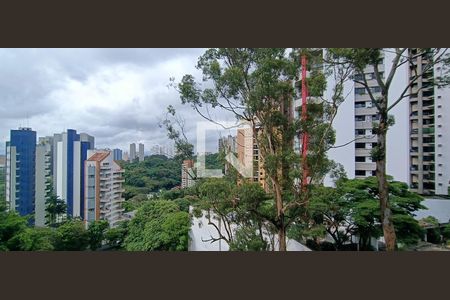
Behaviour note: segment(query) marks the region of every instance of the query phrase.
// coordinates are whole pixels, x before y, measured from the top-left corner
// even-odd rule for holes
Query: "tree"
[[[55,250],[62,251],[81,251],[85,250],[89,244],[89,237],[84,225],[83,221],[76,219],[69,219],[63,223],[56,229],[56,233]]]
[[[118,223],[117,227],[110,228],[106,231],[105,235],[105,239],[108,246],[115,249],[120,249],[123,247],[124,241],[128,233],[128,225],[129,221],[125,220]]]
[[[98,220],[100,221],[95,221],[89,224],[87,232],[88,237],[89,241],[89,248],[93,251],[94,251],[101,247],[102,245],[103,240],[105,239],[105,235],[107,230],[109,226],[108,222],[105,220]]]
[[[23,217],[19,215],[15,212],[0,212],[0,250],[6,250],[10,249],[11,243],[13,238],[17,235],[23,232],[27,227],[28,221],[28,217]],[[14,246],[11,247],[14,248]]]
[[[124,241],[125,249],[129,251],[153,251],[157,250],[176,251],[187,251],[189,237],[188,233],[190,229],[190,218],[188,213],[180,211],[176,203],[166,200],[154,200],[146,203],[138,209],[135,217],[129,222],[128,229],[128,234]]]
[[[336,181],[336,187],[314,187],[311,193],[310,205],[308,211],[310,222],[297,227],[297,231],[290,233],[298,239],[312,237],[318,245],[317,238],[324,238],[323,230],[334,240],[334,246],[336,250],[348,250],[347,244],[351,242],[352,236],[358,237],[358,250],[371,250],[370,239],[381,237],[382,231],[381,220],[379,215],[380,205],[378,199],[378,188],[376,176],[371,178],[349,180],[345,178]],[[423,197],[409,191],[407,184],[395,181],[389,176],[389,192],[392,203],[393,218],[399,242],[409,245],[417,243],[423,236],[423,231],[413,216],[414,212],[424,207],[420,204]]]
[[[40,228],[30,227],[17,234],[10,240],[9,244],[10,250],[31,251],[50,251],[54,250],[54,245],[56,236],[54,230],[50,228]]]
[[[334,141],[334,134],[331,124],[343,99],[342,88],[350,73],[340,67],[327,70],[335,75],[338,84],[331,98],[327,100],[322,96],[326,85],[324,74],[311,69],[311,76],[308,80],[312,97],[321,97],[323,101],[319,104],[311,103],[307,106],[321,118],[310,118],[302,121],[293,118],[290,110],[295,93],[294,82],[299,82],[299,55],[307,55],[311,60],[321,62],[321,55],[309,49],[299,49],[271,48],[262,49],[250,48],[216,48],[208,50],[199,58],[197,68],[203,72],[203,79],[210,87],[203,88],[192,75],[185,75],[176,86],[183,104],[188,104],[202,117],[214,123],[218,124],[209,113],[209,109],[220,109],[239,119],[250,123],[260,154],[264,161],[263,167],[266,174],[275,212],[275,222],[272,223],[277,231],[279,241],[279,250],[286,251],[286,229],[301,212],[301,208],[307,205],[307,191],[300,191],[302,173],[299,156],[294,152],[293,143],[300,131],[311,135],[311,147],[308,153],[308,169],[311,180],[320,181],[329,168],[329,162],[326,157],[325,152]],[[173,123],[170,123],[169,136],[174,132]],[[174,108],[169,106],[169,113],[175,117]],[[180,138],[179,132],[175,132],[174,139]]]
[[[442,231],[443,238],[447,241],[450,240],[450,223],[446,225]]]
[[[377,48],[333,48],[328,50],[330,59],[332,64],[351,66],[355,74],[353,81],[358,84],[363,85],[373,104],[378,109],[379,117],[379,122],[374,125],[373,132],[377,137],[377,144],[372,153],[372,159],[376,164],[376,175],[378,179],[378,190],[380,206],[380,212],[383,228],[383,233],[386,243],[387,250],[392,251],[396,249],[396,237],[392,210],[389,195],[389,184],[386,172],[386,152],[387,146],[386,138],[389,127],[393,125],[394,119],[388,114],[392,109],[404,99],[415,93],[419,92],[421,88],[414,92],[412,88],[415,83],[432,71],[435,64],[442,62],[446,59],[446,53],[447,49],[437,48],[417,48],[410,51],[406,48],[385,49]],[[404,64],[408,64],[412,67],[413,71],[406,86],[402,87],[402,92],[396,98],[392,98],[391,91],[392,83],[399,68]],[[383,55],[389,52],[393,52],[392,66],[389,70],[381,71],[379,66],[383,59]],[[373,91],[372,87],[368,82],[369,78],[365,71],[367,67],[373,68],[373,76],[381,90],[379,96]],[[420,68],[414,67],[417,58],[425,58]]]
[[[63,221],[65,216],[67,212],[67,206],[64,200],[62,200],[54,193],[52,185],[50,181],[48,181],[50,188],[47,192],[45,204],[46,204],[45,213],[46,211],[46,217],[45,215],[46,220],[45,225],[52,227],[56,227]]]

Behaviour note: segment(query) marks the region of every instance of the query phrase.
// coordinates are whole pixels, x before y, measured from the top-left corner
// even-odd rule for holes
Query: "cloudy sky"
[[[133,142],[143,142],[148,150],[154,144],[169,144],[165,129],[158,126],[165,114],[167,105],[175,106],[186,120],[186,127],[194,139],[196,122],[201,120],[189,107],[181,105],[177,92],[168,86],[170,77],[174,77],[178,80],[186,73],[199,75],[195,67],[198,56],[202,54],[203,49],[0,49],[0,153],[4,153],[5,141],[9,139],[9,130],[27,125],[37,132],[38,136],[44,136],[62,132],[69,128],[95,136],[97,148],[103,147],[128,149],[128,145]],[[216,141],[211,143],[210,150],[216,146]]]
[[[177,92],[168,86],[170,77],[180,80],[183,75],[189,73],[200,79],[200,73],[195,68],[198,57],[203,53],[203,49],[0,49],[0,153],[5,153],[5,141],[9,139],[9,131],[20,126],[32,127],[40,137],[62,132],[69,128],[95,136],[97,148],[120,148],[128,151],[130,143],[145,143],[146,153],[153,144],[170,144],[165,129],[158,126],[165,116],[167,105],[173,105],[184,119],[190,140],[195,144],[197,121],[204,121],[188,106],[182,106]],[[401,180],[406,181],[408,152],[407,143],[407,101],[393,111],[398,120],[388,135],[392,141],[388,146],[388,172]],[[342,144],[354,139],[354,108],[353,101],[349,100],[341,108],[335,123],[337,134],[337,144]],[[350,177],[354,174],[354,144],[330,151],[330,156],[344,165]],[[206,151],[216,151],[218,136],[233,133],[216,130],[208,131]],[[231,116],[213,115],[216,120],[232,120]],[[399,88],[407,77],[404,72],[397,80]],[[353,86],[347,86],[348,91],[352,91]],[[397,144],[405,144],[400,149]],[[393,92],[398,93],[395,86]]]

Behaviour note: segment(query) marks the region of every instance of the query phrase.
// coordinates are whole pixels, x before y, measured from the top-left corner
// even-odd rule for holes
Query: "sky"
[[[40,136],[52,135],[69,129],[75,129],[79,132],[85,132],[96,137],[96,148],[120,148],[126,151],[132,142],[145,144],[147,152],[154,144],[170,144],[165,129],[158,126],[164,117],[168,105],[173,105],[186,121],[186,130],[194,140],[196,122],[203,120],[188,106],[182,106],[177,92],[168,86],[171,77],[180,80],[183,75],[189,73],[200,77],[199,71],[195,67],[198,57],[203,53],[203,49],[0,49],[0,153],[4,153],[5,141],[9,139],[9,130],[21,127],[31,127]],[[215,151],[217,140],[209,139],[210,144],[206,151]]]
[[[197,122],[204,121],[190,106],[182,105],[177,91],[169,86],[171,76],[178,82],[184,74],[192,74],[199,80],[202,74],[195,67],[198,58],[205,49],[158,49],[0,49],[0,153],[5,153],[5,143],[9,138],[9,131],[21,126],[34,128],[38,136],[46,136],[72,129],[95,136],[96,148],[120,148],[127,152],[131,143],[145,143],[146,152],[155,144],[170,144],[165,128],[159,126],[165,115],[168,104],[174,106],[179,114],[184,118],[189,139],[195,144]],[[401,137],[406,137],[407,123],[407,106],[398,108],[400,116],[389,134],[393,142],[388,150],[388,171],[399,179],[405,180],[407,164],[404,160],[408,155],[406,146],[400,149],[396,145]],[[342,144],[354,139],[354,106],[352,101],[346,101],[340,110],[336,120],[337,144]],[[354,145],[330,151],[330,157],[343,164],[351,177],[354,172]],[[217,130],[207,131],[207,142],[206,151],[216,152],[219,134],[225,135],[231,133]],[[216,120],[233,120],[230,116],[212,113]],[[408,143],[405,138],[400,143]]]

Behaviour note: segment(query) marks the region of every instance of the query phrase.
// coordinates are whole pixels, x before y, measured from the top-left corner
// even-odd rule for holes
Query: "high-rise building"
[[[450,119],[450,88],[438,88],[433,83],[436,77],[443,75],[443,66],[439,63],[435,65],[427,71],[422,69],[431,63],[432,57],[424,55],[417,55],[417,49],[409,49],[409,54],[413,62],[410,66],[409,71],[409,77],[424,73],[423,77],[419,77],[416,83],[411,86],[409,91],[410,97],[409,96],[410,162],[410,188],[414,191],[420,194],[427,194],[448,195],[449,191],[450,175],[450,135],[444,132],[449,129]]]
[[[355,178],[362,178],[371,176],[375,176],[376,163],[372,161],[371,150],[377,146],[377,136],[372,133],[372,129],[379,121],[379,114],[377,109],[372,103],[371,99],[363,85],[359,83],[355,83],[354,93],[355,121]],[[364,74],[355,74],[355,79],[363,80],[364,75],[374,97],[381,97],[381,89],[376,79],[373,67],[368,67],[364,70]],[[378,65],[379,72],[384,77],[385,66],[383,60],[381,60]]]
[[[10,141],[6,143],[6,200],[8,209],[12,211],[16,211],[22,216],[29,215],[34,216],[35,208],[35,172],[36,150],[36,132],[29,128],[20,128],[17,130],[11,130],[10,135]],[[33,218],[29,223],[34,224]]]
[[[119,161],[120,159],[121,161],[123,157],[122,156],[122,150],[120,149],[113,149],[113,156],[114,160]]]
[[[145,144],[139,143],[139,147],[138,158],[140,162],[144,161],[144,145]]]
[[[129,159],[132,163],[136,158],[136,145],[137,144],[134,143],[130,144],[130,148]]]
[[[84,162],[87,158],[87,151],[94,148],[94,137],[84,133],[77,134],[76,130],[68,129],[67,132],[54,135],[54,163],[56,157],[56,162],[53,169],[53,177],[57,179],[54,188],[58,196],[67,203],[67,215],[74,217],[79,217],[83,218],[84,210],[84,175]]]
[[[124,181],[123,176],[124,170],[115,162],[111,151],[105,150],[93,150],[88,153],[88,158],[85,164],[85,206],[84,220],[88,224],[96,220],[107,220],[111,227],[116,226],[118,222],[122,220],[123,209],[122,204],[124,200],[122,196],[124,190],[122,186]]]
[[[236,143],[236,147],[237,157],[239,161],[242,165],[246,166],[246,162],[253,162],[253,172],[252,177],[250,180],[254,182],[258,182],[265,190],[267,187],[265,175],[265,171],[263,167],[264,162],[259,150],[256,140],[253,136],[253,130],[250,128],[241,128],[237,130]]]
[[[52,170],[52,152],[53,142],[52,137],[46,137],[42,138],[39,138],[39,142],[36,148],[35,185],[35,226],[40,227],[45,227],[45,215],[46,201],[48,196],[51,189],[52,182],[51,178]]]
[[[219,138],[218,145],[218,152],[227,151],[234,153],[236,152],[236,137],[231,135],[226,136],[228,137],[223,137]]]
[[[194,166],[194,164],[193,160],[184,160],[182,164],[181,171],[181,187],[184,188],[190,187],[194,185],[195,181],[194,182],[195,175],[193,170]]]
[[[123,152],[123,157],[122,157],[124,161],[129,161],[129,156],[127,151]]]

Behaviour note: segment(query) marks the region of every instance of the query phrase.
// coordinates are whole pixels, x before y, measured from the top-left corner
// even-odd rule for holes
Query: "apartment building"
[[[264,161],[261,155],[258,147],[257,142],[253,135],[253,130],[250,128],[237,128],[236,145],[236,150],[238,161],[243,165],[247,167],[246,164],[251,161],[253,165],[253,171],[251,181],[256,182],[260,184],[262,188],[267,189],[266,175],[263,166]]]
[[[121,160],[122,160],[123,156],[122,154],[122,150],[120,149],[113,149],[113,156],[114,160],[118,161]]]
[[[354,145],[355,149],[355,178],[363,178],[373,176],[375,177],[376,163],[372,161],[371,150],[377,146],[377,136],[372,131],[373,127],[379,122],[379,118],[378,109],[374,106],[370,97],[365,87],[359,83],[355,83],[354,90],[354,113],[355,135],[355,141]],[[355,80],[362,81],[365,76],[365,78],[373,96],[376,97],[381,97],[381,89],[376,79],[373,67],[367,67],[362,74],[354,74]],[[384,78],[384,64],[382,59],[378,66],[379,71]]]
[[[136,158],[136,145],[137,144],[134,143],[130,144],[130,148],[129,157],[130,162],[134,162],[134,161]]]
[[[427,195],[448,195],[449,191],[450,175],[450,135],[445,131],[449,129],[450,119],[450,88],[439,88],[432,83],[437,77],[442,75],[443,67],[441,64],[436,64],[431,68],[427,68],[432,58],[425,55],[417,56],[417,49],[409,49],[409,54],[413,61],[409,69],[409,76],[412,77],[416,74],[425,74],[415,84],[410,87],[409,107],[410,151],[410,188],[417,193]]]
[[[194,168],[194,161],[192,160],[184,160],[181,167],[181,188],[185,188],[193,186],[195,184],[194,177],[195,179]]]
[[[19,130],[10,130],[10,139],[6,144],[6,202],[8,210],[17,212],[22,216],[29,215],[34,216],[35,210],[35,197],[36,171],[35,167],[36,155],[36,132],[29,128],[19,128]],[[34,218],[29,222],[34,225]]]
[[[53,141],[51,137],[47,137],[43,138],[39,138],[39,142],[36,148],[35,185],[35,226],[40,227],[45,227],[45,215],[46,201],[50,191],[52,190],[52,180],[51,182],[52,174],[52,149]]]
[[[67,132],[54,135],[53,140],[54,149],[53,154],[53,168],[54,188],[56,195],[66,202],[67,206],[67,212],[68,216],[84,218],[84,175],[84,162],[87,158],[87,151],[94,148],[94,137],[84,133],[77,134],[76,130],[68,129]]]
[[[139,143],[139,147],[138,158],[140,162],[144,161],[144,145],[145,144]]]
[[[218,143],[218,151],[219,153],[223,151],[229,151],[233,153],[237,152],[236,147],[236,137],[231,135],[227,135],[229,136],[219,138]]]
[[[123,193],[124,191],[123,186],[124,180],[123,176],[124,170],[114,161],[112,152],[108,150],[90,150],[88,153],[88,158],[85,162],[85,168],[84,179],[85,185],[84,189],[85,193],[84,215],[84,219],[87,225],[92,222],[98,220],[106,220],[111,227],[115,227],[119,221],[123,220],[123,212],[122,203],[124,202]]]

